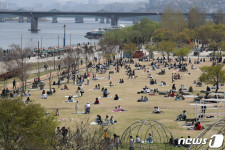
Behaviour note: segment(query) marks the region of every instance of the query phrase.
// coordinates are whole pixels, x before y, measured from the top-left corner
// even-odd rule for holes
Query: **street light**
[[[63,44],[64,48],[66,44],[66,34],[65,29],[66,31],[66,25],[64,25],[64,40]]]

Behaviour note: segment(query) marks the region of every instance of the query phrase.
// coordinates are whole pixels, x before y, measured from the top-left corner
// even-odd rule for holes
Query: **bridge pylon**
[[[38,28],[38,19],[40,18],[36,17],[33,16],[31,19],[31,29],[28,30],[32,32],[36,32],[40,31]]]

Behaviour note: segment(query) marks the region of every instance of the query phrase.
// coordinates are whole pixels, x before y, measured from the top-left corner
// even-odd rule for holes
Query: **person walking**
[[[131,135],[130,137],[129,146],[129,150],[134,150],[135,147],[133,138],[132,137]]]
[[[13,83],[13,89],[16,89],[16,80],[14,78]]]

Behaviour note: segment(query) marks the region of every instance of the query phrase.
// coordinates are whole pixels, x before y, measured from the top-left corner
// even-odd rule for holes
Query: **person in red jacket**
[[[202,126],[201,126],[200,122],[198,122],[195,124],[195,128],[193,129],[198,130],[202,130]]]

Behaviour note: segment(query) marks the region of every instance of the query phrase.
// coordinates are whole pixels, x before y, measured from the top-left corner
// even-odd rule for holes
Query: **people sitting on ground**
[[[184,109],[183,114],[181,114],[177,117],[176,121],[185,121],[186,119],[186,109],[185,111]]]
[[[165,69],[161,69],[161,72],[159,72],[159,75],[164,75],[166,73]]]
[[[112,81],[109,82],[109,83],[110,88],[111,87],[113,86]]]
[[[96,123],[101,124],[102,124],[103,121],[102,120],[100,115],[97,115],[96,119]]]
[[[109,94],[108,90],[107,89],[106,87],[103,91],[103,97],[107,97]]]
[[[159,107],[157,106],[155,106],[154,109],[153,113],[160,113]]]
[[[153,78],[152,74],[150,74],[149,73],[148,78]]]
[[[175,100],[185,100],[184,96],[181,94],[177,94]]]
[[[166,82],[162,81],[161,82],[160,86],[166,86]]]
[[[121,78],[119,83],[124,83],[124,80],[122,79]]]
[[[119,104],[118,109],[120,111],[124,111],[124,110]]]
[[[47,99],[47,93],[46,95],[45,90],[43,90],[42,93],[41,99]]]
[[[112,115],[110,119],[110,124],[114,124],[115,123]]]
[[[203,130],[202,126],[201,126],[200,122],[197,122],[194,127],[194,130]]]
[[[150,85],[152,85],[157,84],[156,78],[155,80],[151,79],[150,80]]]
[[[119,100],[119,98],[117,94],[115,94],[114,100]]]
[[[27,103],[31,102],[30,97],[27,97],[26,101],[24,102]]]
[[[151,134],[150,133],[146,140],[148,144],[149,143],[153,143],[153,139]]]
[[[136,102],[148,102],[148,98],[145,96],[144,98],[143,96]]]
[[[98,98],[97,97],[94,103],[95,104],[100,104],[100,102]]]
[[[64,90],[69,90],[68,86],[65,84],[64,86]]]
[[[68,98],[68,102],[74,102],[74,100],[73,95],[70,94]]]
[[[100,84],[99,84],[95,85],[94,91],[95,90],[100,90]]]
[[[24,94],[24,96],[31,96],[30,91],[25,91]]]
[[[185,86],[183,85],[185,84],[182,84],[179,90],[180,92],[184,92],[182,91],[187,90]]]
[[[14,97],[13,93],[10,93],[10,98],[13,98]]]
[[[91,113],[90,112],[90,104],[88,102],[85,106],[85,114]]]
[[[137,134],[136,139],[136,143],[141,143],[141,141],[139,137],[138,136]]]
[[[109,124],[110,123],[108,115],[106,115],[105,122],[103,123]]]

